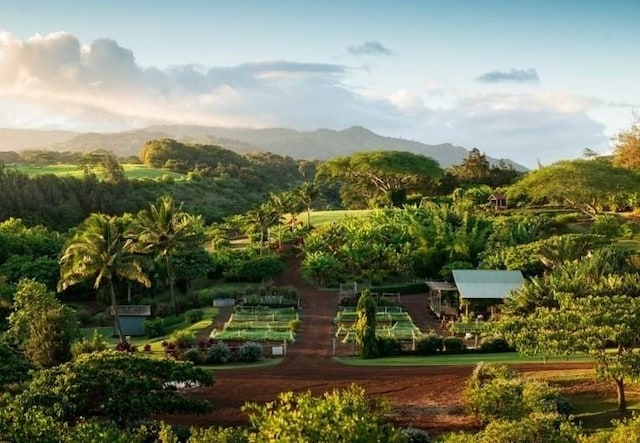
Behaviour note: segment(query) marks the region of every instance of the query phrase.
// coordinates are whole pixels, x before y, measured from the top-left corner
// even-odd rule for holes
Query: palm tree
[[[203,223],[201,217],[196,217],[182,211],[180,206],[176,206],[171,196],[164,196],[159,198],[155,205],[150,203],[148,210],[141,212],[139,241],[149,249],[155,251],[165,262],[171,298],[174,306],[174,311],[177,316],[178,308],[174,290],[175,280],[175,273],[173,269],[172,254],[177,251],[194,246],[204,241]]]
[[[307,229],[311,229],[310,218],[311,208],[316,199],[319,197],[320,192],[320,188],[316,183],[310,182],[304,182],[295,190],[301,202],[305,205],[307,212]]]
[[[84,281],[93,280],[93,287],[97,290],[104,283],[108,284],[110,291],[111,306],[120,342],[125,342],[118,313],[114,283],[114,279],[118,278],[138,282],[147,287],[151,287],[151,282],[143,270],[141,257],[134,254],[134,242],[128,235],[128,225],[123,219],[103,214],[93,214],[78,226],[74,235],[65,245],[60,260],[61,270],[57,288],[59,292],[65,290],[69,287]]]
[[[269,201],[246,213],[245,218],[249,229],[260,233],[259,256],[262,257],[265,234],[270,228],[276,225],[280,222],[281,214]]]

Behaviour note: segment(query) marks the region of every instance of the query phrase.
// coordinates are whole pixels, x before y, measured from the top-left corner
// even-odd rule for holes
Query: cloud
[[[357,56],[365,55],[370,56],[386,56],[393,55],[392,51],[384,46],[378,41],[368,41],[356,46],[350,46],[348,49],[349,54]]]
[[[494,83],[509,82],[526,83],[530,82],[539,83],[539,78],[535,68],[531,68],[523,70],[513,68],[508,72],[495,70],[481,75],[475,79],[478,81],[484,83]]]
[[[84,44],[71,34],[61,33],[33,37],[23,41],[5,33],[0,35],[0,127],[40,127],[100,131],[133,129],[153,124],[194,124],[216,126],[266,127],[288,127],[301,130],[324,128],[341,129],[355,125],[363,126],[381,134],[411,139],[433,144],[449,142],[470,148],[475,146],[492,156],[510,158],[534,168],[538,158],[544,163],[564,158],[579,157],[586,146],[605,153],[608,140],[603,129],[590,115],[608,105],[599,99],[551,91],[537,91],[525,94],[473,92],[461,92],[429,81],[419,92],[401,87],[387,97],[374,97],[349,84],[355,68],[339,64],[277,60],[209,67],[190,65],[173,66],[165,69],[139,66],[133,51],[107,38]]]

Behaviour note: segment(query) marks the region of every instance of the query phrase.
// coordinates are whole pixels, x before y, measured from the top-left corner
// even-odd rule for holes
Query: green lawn
[[[60,164],[40,166],[36,165],[27,165],[19,164],[12,167],[30,176],[34,176],[46,174],[51,174],[63,176],[73,176],[78,178],[83,176],[83,172],[77,165],[71,164]],[[134,179],[156,179],[163,176],[169,176],[175,179],[180,179],[185,178],[183,174],[161,169],[150,168],[144,165],[138,164],[122,164],[127,178]],[[100,177],[100,172],[96,169],[96,174]]]
[[[347,216],[354,217],[360,217],[368,215],[372,210],[367,209],[363,210],[344,210],[322,211],[311,211],[311,222],[312,226],[319,226],[330,223],[336,222]],[[301,212],[298,216],[299,220],[306,224],[307,216],[307,212]]]
[[[446,355],[424,356],[401,356],[371,359],[362,359],[358,357],[341,357],[334,359],[343,364],[354,366],[387,366],[391,367],[410,366],[458,365],[472,366],[481,361],[491,363],[519,364],[526,363],[545,363],[542,357],[526,357],[514,352],[506,353],[477,353]],[[587,362],[591,359],[587,357],[575,357],[569,358],[559,357],[549,358],[545,361],[552,362],[556,361],[571,362]]]

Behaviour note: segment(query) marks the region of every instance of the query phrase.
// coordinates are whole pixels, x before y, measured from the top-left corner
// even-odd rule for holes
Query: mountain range
[[[59,151],[90,151],[98,149],[109,150],[122,157],[138,155],[145,142],[153,139],[172,138],[184,143],[214,144],[239,153],[262,151],[295,158],[326,160],[333,157],[349,155],[359,151],[377,150],[381,149],[404,151],[425,155],[437,160],[442,168],[461,163],[470,153],[466,148],[446,143],[432,145],[405,139],[381,136],[363,127],[355,126],[342,130],[319,129],[312,131],[299,131],[282,128],[257,129],[216,127],[185,125],[157,125],[141,129],[119,132],[106,133],[34,130],[30,129],[0,129],[0,150],[7,151],[12,150],[39,149]],[[527,168],[508,159],[504,160],[518,170],[525,171]],[[497,164],[499,160],[486,156],[491,164]]]

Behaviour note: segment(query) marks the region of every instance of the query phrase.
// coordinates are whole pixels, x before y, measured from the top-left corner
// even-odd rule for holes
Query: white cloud
[[[226,67],[174,66],[166,69],[143,67],[136,63],[134,53],[105,38],[85,45],[69,33],[57,33],[21,41],[4,32],[0,37],[0,126],[27,127],[47,126],[91,130],[127,129],[155,123],[187,123],[191,124],[258,127],[279,126],[300,129],[331,128],[340,129],[359,124],[380,133],[432,143],[452,142],[469,148],[475,146],[496,157],[508,157],[534,167],[538,157],[544,162],[580,155],[585,146],[604,151],[607,141],[601,125],[588,116],[602,103],[597,99],[550,91],[539,91],[523,94],[464,92],[428,80],[421,91],[400,89],[386,97],[371,98],[346,85],[354,68],[338,64],[285,61],[265,61]]]

